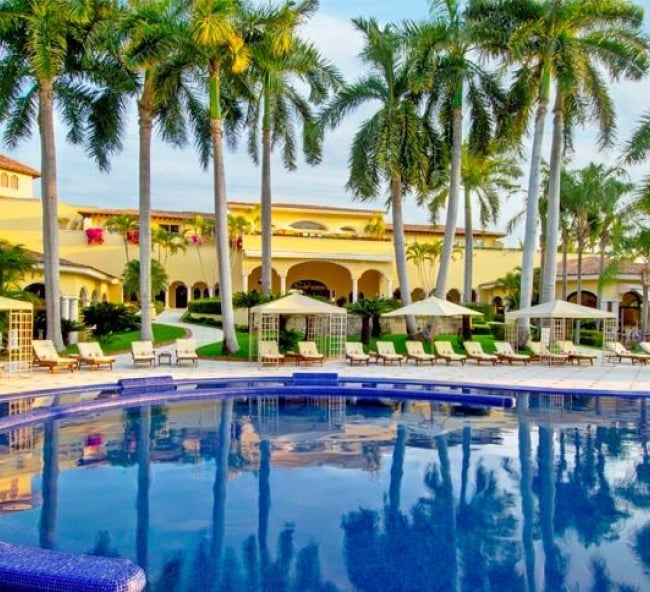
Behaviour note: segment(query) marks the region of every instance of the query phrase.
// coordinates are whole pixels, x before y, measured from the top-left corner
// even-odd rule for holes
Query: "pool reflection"
[[[29,484],[32,504],[0,503],[0,539],[50,548],[131,558],[148,571],[151,591],[254,590],[467,591],[497,589],[501,591],[650,589],[650,457],[648,453],[646,401],[519,395],[516,409],[481,412],[433,402],[385,402],[379,406],[336,397],[283,399],[271,397],[136,408],[80,420],[61,420],[32,428],[31,447],[0,447],[0,491],[5,479]]]

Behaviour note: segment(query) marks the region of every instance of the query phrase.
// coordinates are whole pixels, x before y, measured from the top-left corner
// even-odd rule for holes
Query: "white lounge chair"
[[[346,342],[345,346],[346,354],[346,358],[350,363],[350,365],[354,365],[356,363],[360,365],[364,364],[368,365],[370,361],[371,357],[370,355],[365,353],[363,349],[363,344],[360,342]]]
[[[81,342],[77,344],[79,352],[79,363],[88,365],[92,369],[98,368],[106,364],[112,371],[112,366],[116,358],[105,355],[99,343],[95,342]]]
[[[467,356],[463,354],[458,354],[454,351],[450,341],[435,341],[434,345],[436,353],[440,358],[444,359],[447,365],[449,365],[453,362],[458,362],[462,365],[466,363]]]
[[[650,359],[650,355],[646,354],[632,352],[619,342],[606,342],[604,356],[605,354],[606,359],[621,362],[625,359],[629,359],[634,365],[635,363],[642,364],[647,364]]]
[[[598,356],[595,354],[580,352],[572,341],[564,340],[558,340],[556,343],[561,352],[568,356],[568,362],[579,365],[583,362],[593,365],[594,361]]]
[[[399,354],[395,351],[393,342],[387,341],[376,341],[377,356],[379,361],[380,359],[385,366],[387,362],[392,364],[393,362],[401,364],[404,359],[403,355]]]
[[[464,347],[467,353],[468,359],[475,361],[479,365],[484,362],[494,365],[498,362],[498,356],[485,353],[480,342],[464,341]]]
[[[300,361],[313,364],[318,363],[322,366],[325,356],[318,351],[315,341],[301,341],[297,344]]]
[[[60,356],[57,351],[52,340],[33,340],[32,345],[34,356],[34,365],[49,368],[50,372],[55,373],[61,367],[67,368],[72,373],[78,366],[78,360],[74,358]]]
[[[259,345],[258,360],[260,365],[279,365],[284,362],[285,356],[279,352],[277,341],[267,340],[260,340]]]
[[[552,352],[544,343],[540,342],[528,341],[527,346],[533,353],[534,358],[542,362],[551,364],[555,363],[559,364],[563,364],[567,362],[569,358],[567,354]]]
[[[196,341],[192,338],[183,338],[181,339],[176,339],[176,364],[179,365],[184,361],[191,361],[194,366],[197,366],[198,362],[198,355],[196,352]]]
[[[437,361],[437,355],[426,353],[424,350],[422,342],[418,341],[406,341],[407,360],[413,360],[417,366],[423,363],[430,362],[433,366]]]
[[[511,365],[515,362],[521,362],[526,366],[529,362],[532,356],[515,352],[509,342],[495,341],[494,343],[496,351],[496,354],[502,362],[507,362]]]
[[[156,358],[154,349],[151,341],[134,341],[131,343],[132,353],[132,357],[134,366],[141,364],[148,364],[154,367]]]

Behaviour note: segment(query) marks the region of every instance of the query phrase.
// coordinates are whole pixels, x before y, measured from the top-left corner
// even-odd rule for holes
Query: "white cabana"
[[[6,370],[9,375],[30,371],[31,367],[32,357],[33,313],[33,307],[32,303],[0,296],[0,313],[7,315],[6,332],[7,365]]]
[[[580,305],[562,300],[554,300],[549,302],[543,303],[524,309],[506,312],[506,322],[516,321],[523,318],[540,320],[540,340],[551,350],[557,341],[565,340],[567,335],[567,324],[576,320],[603,320],[603,345],[608,342],[616,341],[616,315],[610,312]]]
[[[339,358],[344,356],[345,343],[347,336],[347,310],[322,301],[311,298],[299,293],[291,293],[286,296],[251,308],[250,312],[249,333],[249,359],[257,359],[260,363],[259,346],[260,341],[273,341],[278,342],[280,331],[280,316],[300,316],[305,317],[305,340],[316,342],[319,352],[330,358]]]
[[[524,309],[506,312],[506,320],[511,320],[523,318],[533,318],[580,319],[613,319],[617,316],[613,313],[593,308],[580,305],[562,300],[555,300],[553,301],[540,304]]]
[[[387,317],[411,316],[418,317],[442,317],[465,316],[481,316],[480,312],[461,306],[449,301],[432,296],[383,314],[380,316]]]

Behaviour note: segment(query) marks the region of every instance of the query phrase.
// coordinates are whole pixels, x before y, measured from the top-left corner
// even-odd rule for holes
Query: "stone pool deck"
[[[594,365],[543,365],[539,363],[504,365],[477,365],[469,360],[464,367],[457,364],[447,366],[441,361],[436,366],[427,365],[416,366],[411,362],[402,366],[374,364],[352,367],[343,360],[328,361],[322,366],[298,366],[288,363],[283,366],[260,368],[253,362],[210,360],[200,359],[196,368],[186,363],[181,366],[163,364],[155,367],[133,366],[131,354],[118,354],[112,371],[105,369],[90,370],[85,366],[73,373],[63,370],[53,374],[45,368],[36,368],[24,375],[12,376],[5,373],[0,379],[0,395],[52,388],[111,383],[123,378],[170,375],[177,379],[243,377],[289,376],[295,372],[334,372],[342,376],[369,377],[386,377],[431,380],[450,383],[557,389],[570,391],[619,392],[645,394],[650,395],[650,364],[632,364],[629,360],[619,364],[604,364],[598,359]],[[182,324],[179,320],[181,312],[172,310],[163,313],[159,318],[160,322],[182,326],[190,330],[199,345],[216,341],[219,335],[215,329]],[[174,344],[156,348],[157,352],[174,350]]]

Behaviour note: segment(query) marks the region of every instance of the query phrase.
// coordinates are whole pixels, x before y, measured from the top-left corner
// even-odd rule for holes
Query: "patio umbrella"
[[[616,314],[597,309],[576,304],[562,300],[554,300],[524,309],[506,312],[506,320],[525,318],[534,318],[581,319],[602,319],[615,318]]]
[[[442,317],[465,316],[481,316],[482,313],[476,311],[436,297],[432,296],[381,315],[383,317],[416,316],[414,317]]]

